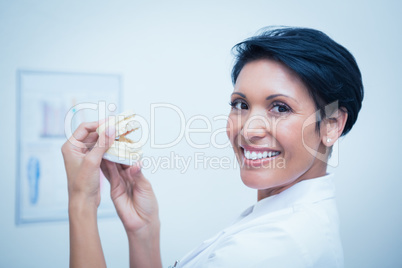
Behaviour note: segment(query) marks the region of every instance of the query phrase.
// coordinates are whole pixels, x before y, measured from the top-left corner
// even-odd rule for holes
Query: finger
[[[147,179],[146,179],[141,170],[141,166],[139,162],[137,162],[137,164],[133,166],[128,169],[128,173],[130,177],[135,183],[139,188],[148,189],[152,189],[151,185]]]
[[[134,174],[139,171],[141,170],[142,166],[142,162],[139,161],[134,164],[135,165],[129,166],[125,166],[127,167],[124,171],[126,172],[127,176],[131,178],[132,181],[134,179],[133,174]]]
[[[92,149],[95,145],[97,141],[99,136],[97,132],[91,132],[93,133],[89,133],[89,135],[84,139],[83,143],[86,149],[82,151],[85,152]]]
[[[131,167],[130,165],[121,164],[121,168],[124,170],[125,170]]]
[[[84,138],[82,142],[85,143],[96,143],[97,139],[98,141],[99,136],[97,132],[95,131],[96,132],[91,132],[87,135],[88,136]]]
[[[96,142],[93,142],[89,143],[84,143],[84,145],[86,148],[86,149],[90,150],[95,146]]]
[[[142,167],[142,162],[138,161],[139,162],[134,163],[134,165],[116,164],[116,166],[121,176],[126,179],[126,178],[130,180],[130,168],[137,168],[141,169]],[[133,180],[132,182],[134,182]]]
[[[100,166],[101,161],[104,154],[110,147],[113,143],[115,138],[115,126],[111,124],[106,130],[99,133],[99,137],[97,142],[90,152],[87,154],[86,159],[89,163],[89,164],[93,165]]]
[[[117,169],[116,164],[107,160],[102,160],[101,165],[108,175],[106,178],[109,180],[111,187],[111,189],[115,189],[119,185],[120,177],[119,173]]]
[[[106,164],[106,161],[108,160],[102,159],[100,166],[101,169],[103,173],[107,180],[111,179],[110,178],[110,174],[109,169]]]
[[[90,133],[95,132],[96,128],[98,127],[99,123],[95,121],[96,122],[89,122],[81,123],[71,136],[66,143],[67,146],[79,148],[84,149],[86,149],[86,147],[84,143],[83,143]]]
[[[77,129],[74,132],[72,136],[72,138],[73,138],[81,142],[87,137],[89,133],[94,132],[95,132],[97,127],[99,126],[99,122],[95,121],[93,122],[87,122],[81,123]]]
[[[135,182],[133,178],[130,175],[130,170],[129,168],[123,169],[128,165],[124,165],[115,163],[115,166],[120,176],[120,182],[125,184],[125,189],[127,189],[127,192],[128,196],[132,196],[134,186]],[[128,167],[132,167],[130,166],[128,166]]]
[[[116,164],[116,167],[120,175],[123,179],[123,180],[126,184],[128,186],[132,185],[134,182],[129,175],[129,171],[128,168],[124,168],[128,166],[126,165],[120,164]]]
[[[138,168],[142,168],[142,164],[141,160],[136,162],[132,165],[118,164],[120,165],[118,165],[121,170],[126,170],[134,166],[138,166]]]
[[[73,134],[69,139],[71,143],[77,142],[76,141],[85,143],[88,138],[88,136],[92,136],[89,138],[92,140],[95,138],[96,141],[97,137],[96,129],[106,121],[106,118],[105,118],[98,121],[88,122],[84,122],[80,124]]]

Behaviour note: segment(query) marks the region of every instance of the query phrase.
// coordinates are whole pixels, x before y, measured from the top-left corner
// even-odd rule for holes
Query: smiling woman
[[[306,144],[317,152],[323,150],[326,145],[322,142],[323,137],[327,137],[326,133],[317,132],[313,123],[303,129],[303,125],[316,110],[313,100],[304,84],[293,72],[282,63],[271,60],[263,59],[252,61],[244,66],[237,79],[232,97],[232,110],[229,116],[228,134],[241,166],[241,178],[248,187],[259,189],[259,200],[278,193],[302,180],[323,176],[326,172],[326,164],[318,159],[304,148]],[[346,113],[341,112],[340,124],[342,129],[346,117]],[[267,168],[263,167],[270,161],[281,163],[281,166],[271,165]]]
[[[359,69],[353,57],[347,50],[320,31],[302,28],[277,28],[270,29],[235,46],[236,60],[232,73],[234,88],[230,101],[231,109],[227,124],[227,133],[240,166],[240,174],[244,185],[258,190],[258,202],[243,212],[235,222],[175,263],[175,267],[343,267],[343,255],[334,190],[333,175],[327,173],[327,164],[333,144],[343,135],[350,131],[357,118],[363,97],[363,87]],[[110,162],[101,158],[115,137],[113,131],[99,132],[99,139],[92,150],[80,151],[68,142],[62,148],[69,183],[69,200],[71,252],[71,266],[101,267],[105,265],[96,224],[96,210],[99,203],[99,166],[111,184],[111,196],[128,235],[131,267],[161,267],[159,244],[160,227],[157,202],[150,183],[143,175],[139,165],[130,167]],[[97,123],[85,123],[78,128],[74,136],[78,143],[87,141],[89,136],[97,127]]]

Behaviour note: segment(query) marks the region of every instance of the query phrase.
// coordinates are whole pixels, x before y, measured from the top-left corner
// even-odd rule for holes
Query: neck
[[[258,201],[259,201],[263,199],[280,193],[283,191],[304,180],[312,179],[326,175],[326,170],[327,166],[326,164],[322,162],[318,162],[317,164],[317,168],[313,170],[316,172],[312,172],[312,170],[307,171],[296,179],[292,181],[289,183],[266,189],[259,189],[258,192],[258,197],[257,195]]]

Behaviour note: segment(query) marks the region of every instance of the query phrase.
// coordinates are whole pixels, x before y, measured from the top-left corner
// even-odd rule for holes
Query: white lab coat
[[[243,267],[271,267],[275,268],[284,267],[288,268],[309,267],[343,267],[343,252],[339,234],[339,222],[335,199],[335,190],[332,174],[321,177],[300,182],[278,194],[264,199],[258,202],[253,206],[244,211],[234,223],[210,239],[206,240],[198,247],[182,258],[175,267],[226,267],[230,268]]]

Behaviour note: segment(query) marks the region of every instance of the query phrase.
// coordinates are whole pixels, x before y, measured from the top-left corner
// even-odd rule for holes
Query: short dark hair
[[[346,109],[348,116],[342,136],[349,132],[356,121],[362,105],[363,95],[364,95],[361,74],[355,59],[349,51],[322,32],[314,29],[294,27],[271,27],[263,29],[261,33],[233,46],[232,51],[236,57],[232,71],[232,81],[235,85],[238,76],[243,67],[249,62],[261,59],[271,59],[282,63],[295,72],[301,79],[308,89],[315,103],[317,110],[320,110],[321,116],[325,116],[325,106],[331,103],[338,101],[339,108]],[[319,119],[317,125],[319,129]]]

